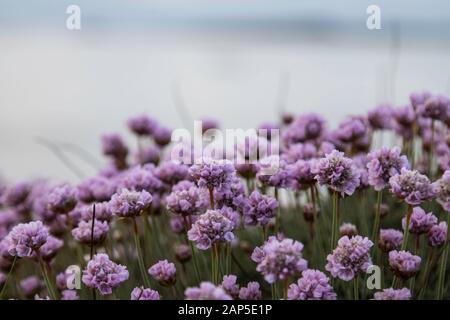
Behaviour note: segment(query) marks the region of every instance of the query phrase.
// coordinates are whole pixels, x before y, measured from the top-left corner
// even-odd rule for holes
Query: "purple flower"
[[[373,244],[368,238],[357,235],[351,238],[345,236],[340,238],[336,247],[333,251],[333,253],[327,256],[327,262],[325,269],[330,272],[333,277],[346,281],[352,280],[358,272],[366,272],[367,268],[373,264],[370,257],[370,250]]]
[[[30,257],[36,251],[44,245],[47,240],[49,236],[48,229],[43,225],[41,221],[34,221],[24,224],[19,224],[13,228],[6,238],[6,241],[8,245],[8,250],[9,254],[13,256],[24,257]]]
[[[400,246],[403,240],[403,234],[401,231],[393,229],[382,229],[381,228],[378,242],[378,246],[383,252],[387,252],[398,249]]]
[[[77,187],[78,192],[78,196],[81,201],[88,203],[95,201],[109,201],[112,195],[115,193],[116,189],[114,182],[104,177],[100,176],[96,176],[85,180],[80,183]]]
[[[1,196],[0,203],[2,203],[7,206],[17,206],[23,203],[27,200],[27,198],[31,191],[31,186],[29,183],[25,182],[20,182],[8,188],[3,192]]]
[[[430,98],[431,96],[431,94],[427,91],[423,91],[421,92],[415,92],[410,95],[410,101],[413,108],[417,108],[424,104],[425,104],[426,100]]]
[[[78,226],[71,231],[72,235],[76,241],[86,244],[91,244],[92,239],[94,244],[99,244],[103,242],[106,238],[107,232],[108,234],[109,228],[107,221],[102,221],[95,219],[94,224],[93,238],[92,235],[92,219],[88,221],[83,220],[79,222]]]
[[[294,163],[287,166],[287,172],[289,181],[288,184],[291,189],[295,190],[306,189],[310,187],[316,183],[315,175],[312,171],[314,160],[299,160]]]
[[[288,300],[336,300],[337,296],[332,287],[329,283],[329,278],[322,272],[318,270],[309,269],[302,272],[302,277],[295,283],[290,285],[288,291]]]
[[[185,296],[187,300],[232,300],[232,298],[225,292],[223,288],[219,287],[216,287],[213,283],[209,282],[201,282],[199,287],[190,287],[185,290]]]
[[[407,300],[411,299],[411,293],[409,289],[408,288],[396,289],[390,288],[388,288],[374,294],[374,300]]]
[[[354,224],[348,223],[342,223],[342,224],[339,228],[339,232],[341,237],[343,236],[347,236],[350,238],[358,234],[358,232],[357,228]]]
[[[395,120],[395,124],[394,128],[397,134],[401,136],[406,139],[411,138],[413,133],[412,127],[416,117],[415,112],[412,106],[408,105],[406,106],[394,109],[394,113],[393,113]]]
[[[177,163],[172,161],[164,161],[159,166],[155,168],[154,173],[156,177],[165,183],[169,185],[174,185],[179,182],[186,179],[188,177],[189,173],[188,167],[186,165]]]
[[[232,208],[237,211],[241,212],[242,211],[246,201],[245,196],[245,190],[244,186],[239,178],[235,177],[229,185],[224,186],[220,188],[216,188],[213,193],[214,197],[215,205],[218,209],[225,206]]]
[[[277,155],[271,155],[259,160],[257,165],[258,171],[256,175],[257,179],[265,186],[275,187],[280,188],[284,188],[288,186],[289,181],[289,177],[286,162]]]
[[[106,134],[102,136],[102,146],[103,154],[117,159],[121,159],[121,160],[125,159],[128,153],[128,149],[124,142],[123,141],[120,135],[116,134],[112,133],[114,134]]]
[[[231,242],[234,238],[233,230],[234,226],[233,222],[222,214],[219,210],[208,210],[197,219],[188,232],[188,236],[189,240],[196,242],[196,247],[202,250],[207,250],[214,244],[218,242]]]
[[[126,189],[138,191],[146,191],[152,194],[156,193],[162,190],[163,185],[161,181],[153,174],[151,170],[152,166],[137,166],[126,171],[120,183],[121,187]]]
[[[209,204],[209,197],[204,189],[199,189],[194,183],[187,181],[182,181],[173,187],[172,192],[166,198],[167,209],[176,214],[186,216],[199,213],[204,211],[208,208]]]
[[[80,298],[76,290],[63,290],[61,294],[61,300],[79,300]]]
[[[359,185],[360,181],[360,175],[357,171],[351,159],[344,157],[344,153],[334,150],[323,158],[319,159],[312,171],[316,175],[315,177],[320,185],[325,185],[334,191],[339,193],[343,196],[346,194],[351,195]]]
[[[389,263],[390,267],[394,273],[396,275],[405,280],[415,275],[418,270],[419,270],[421,262],[421,257],[413,255],[409,252],[405,251],[398,251],[394,250],[389,252]]]
[[[159,162],[161,158],[161,150],[159,147],[155,146],[149,146],[136,153],[135,157],[136,161],[136,163],[145,164],[152,164],[157,165]]]
[[[285,145],[290,145],[296,143],[317,140],[324,134],[325,130],[325,120],[319,115],[312,113],[300,116],[296,119],[284,130],[282,135],[282,139]]]
[[[410,217],[409,230],[412,233],[417,234],[421,234],[426,233],[430,230],[432,226],[436,225],[438,220],[436,216],[432,212],[426,213],[422,208],[418,207],[414,207]],[[402,225],[404,230],[406,227],[406,220],[405,216],[402,220]]]
[[[156,144],[162,147],[165,146],[171,142],[172,130],[168,128],[158,125],[155,129],[153,133],[153,138]]]
[[[352,116],[347,118],[341,123],[336,131],[337,138],[345,143],[356,142],[361,139],[362,139],[367,135],[369,127],[368,122],[366,118],[362,116]]]
[[[176,269],[174,264],[170,263],[166,260],[160,260],[155,264],[148,269],[148,273],[157,281],[162,285],[167,286],[173,286],[176,281]]]
[[[442,207],[442,208],[448,212],[450,212],[450,171],[448,170],[443,173],[442,177],[433,184],[437,193],[436,196],[436,200]]]
[[[120,284],[128,279],[129,274],[125,266],[117,264],[110,260],[107,254],[100,254],[95,255],[88,263],[86,269],[83,270],[82,282],[90,288],[95,288],[103,295],[110,295],[113,289],[119,286]]]
[[[40,291],[43,286],[42,283],[41,279],[35,276],[30,276],[26,278],[25,278],[20,281],[19,286],[25,296],[30,297],[32,297]]]
[[[446,222],[442,222],[437,225],[432,226],[430,230],[428,232],[428,242],[431,247],[438,247],[442,246],[445,242],[447,234],[447,224]]]
[[[130,300],[160,300],[160,296],[158,292],[149,288],[139,287],[135,287],[131,293],[131,297]]]
[[[287,149],[283,150],[282,158],[287,164],[291,164],[296,162],[299,160],[309,160],[314,158],[318,156],[318,152],[317,148],[314,144],[310,143],[298,143],[289,145]]]
[[[430,118],[436,120],[440,120],[444,121],[448,116],[450,101],[447,97],[443,96],[434,96],[427,99],[424,104],[420,105],[417,110],[420,115],[425,118]]]
[[[217,120],[209,118],[203,118],[202,120],[201,118],[202,126],[202,133],[206,133],[205,132],[210,129],[215,129],[219,128],[219,124],[217,121]]]
[[[180,263],[184,263],[190,261],[192,254],[190,246],[184,244],[180,244],[176,246],[174,250],[175,252],[175,257]]]
[[[422,202],[430,199],[435,196],[435,188],[431,185],[429,180],[426,176],[421,174],[415,170],[412,171],[402,167],[400,174],[395,175],[390,178],[389,182],[390,186],[390,190],[394,195],[403,200],[410,205],[418,205]]]
[[[389,181],[389,179],[395,175],[400,173],[402,168],[408,169],[409,165],[406,156],[400,154],[400,150],[397,146],[389,150],[387,147],[383,147],[368,154],[369,163],[367,164],[368,172],[368,180],[369,184],[373,186],[376,191],[379,191],[383,189]]]
[[[201,163],[192,165],[189,169],[190,175],[194,178],[197,183],[199,187],[204,187],[210,189],[210,190],[224,186],[226,186],[232,182],[235,175],[235,171],[234,167],[230,161],[226,160],[217,160],[213,159],[203,158]]]
[[[149,208],[151,204],[152,200],[152,196],[146,191],[133,191],[126,189],[122,189],[117,193],[113,195],[109,203],[110,209],[112,213],[120,217],[132,217],[139,216],[142,212],[144,210]]]
[[[63,247],[64,243],[65,242],[61,240],[50,235],[49,237],[48,235],[47,241],[40,247],[39,251],[40,255],[44,260],[49,261],[55,257],[57,253],[57,251]]]
[[[225,275],[224,274],[223,279],[221,286],[226,293],[234,299],[237,299],[239,295],[239,286],[236,282],[237,278],[235,275]]]
[[[101,221],[105,221],[109,222],[112,218],[112,213],[108,202],[100,202],[95,204],[95,219]],[[83,206],[80,210],[81,216],[80,218],[85,221],[92,220],[93,216],[93,206],[91,205],[85,205],[87,206]]]
[[[244,206],[243,212],[244,222],[247,225],[258,225],[265,226],[276,214],[278,206],[278,201],[274,198],[261,194],[259,191],[255,190],[250,195]]]
[[[173,232],[177,234],[181,234],[184,233],[187,228],[187,227],[185,224],[184,218],[181,216],[172,216],[169,223],[172,231]]]
[[[391,106],[386,104],[382,104],[373,110],[368,113],[368,120],[372,128],[377,130],[388,129],[392,129],[393,125],[392,116],[393,111]]]
[[[130,118],[127,123],[129,129],[137,135],[142,136],[146,135],[148,136],[152,135],[157,125],[157,122],[153,119],[144,114],[142,115]]]
[[[246,287],[242,287],[239,292],[239,299],[244,300],[260,300],[262,297],[262,293],[260,289],[260,284],[257,282],[249,282]]]
[[[67,184],[61,186],[53,188],[53,189],[48,196],[48,203],[49,209],[56,213],[64,214],[69,212],[76,206],[77,202],[77,190],[71,186]]]
[[[307,261],[302,258],[303,243],[287,238],[282,239],[271,235],[266,242],[261,246],[255,248],[251,256],[251,259],[258,264],[256,270],[263,274],[265,280],[269,283],[273,283],[279,280],[283,280],[291,276],[295,276],[307,268]]]

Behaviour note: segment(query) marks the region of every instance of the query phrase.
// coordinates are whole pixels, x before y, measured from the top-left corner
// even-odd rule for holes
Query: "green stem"
[[[338,235],[337,236],[338,222],[338,214],[337,210],[338,200],[338,196],[337,192],[333,192],[332,197],[333,198],[332,203],[332,211],[333,209],[332,216],[332,226],[331,235],[330,252],[334,249],[337,243],[337,239]]]
[[[406,217],[406,221],[405,226],[403,240],[401,248],[401,250],[406,250],[408,242],[409,232],[410,224],[410,220],[412,212],[412,206],[408,205]]]
[[[58,300],[57,295],[56,295],[50,280],[46,269],[45,263],[42,258],[39,254],[37,254],[38,256],[39,263],[41,270],[42,275],[44,279],[45,284],[50,297],[53,300]]]
[[[194,267],[197,280],[197,282],[200,282],[200,273],[199,271],[197,257],[193,243],[190,241],[189,240],[187,236],[187,230],[185,233],[185,239],[186,243],[189,243],[191,249]],[[184,216],[184,218],[186,230],[191,226],[191,221],[189,216]]]
[[[135,245],[138,257],[138,262],[141,274],[142,279],[144,283],[147,288],[150,288],[150,282],[147,276],[146,270],[141,247],[140,242],[137,225],[136,220],[135,218],[132,218],[133,224],[133,230]]]
[[[382,194],[383,194],[382,190],[381,190],[377,192],[377,206],[376,211],[375,222],[373,228],[372,235],[372,239],[374,239],[374,242],[376,246],[378,242],[380,224],[381,216],[381,212]]]
[[[439,271],[438,286],[436,298],[439,300],[442,300],[444,294],[445,276],[446,269],[447,263],[449,243],[449,236],[450,226],[449,228],[450,220],[450,213],[447,213],[447,237],[446,241],[444,245],[444,250],[441,258],[441,262]]]
[[[276,236],[279,232],[281,228],[281,214],[279,200],[279,191],[277,187],[275,187],[275,199],[276,199],[278,203],[276,215],[275,233]]]
[[[430,150],[430,154],[428,164],[428,172],[430,180],[433,180],[433,170],[434,152],[434,145],[435,127],[435,120],[433,119],[431,123],[431,135]]]
[[[354,284],[353,282],[354,292],[354,300],[359,300],[359,276],[357,275],[356,274],[353,280]]]
[[[424,275],[420,288],[418,292],[418,298],[420,301],[423,297],[424,292],[428,283],[428,280],[430,272],[430,266],[433,260],[433,255],[434,251],[432,247],[430,251],[429,250],[428,258],[425,265],[424,270]]]
[[[4,299],[3,298],[3,295],[8,283],[8,281],[11,275],[14,268],[15,264],[17,260],[17,256],[14,256],[13,262],[6,278],[1,291],[0,294],[0,300]]]

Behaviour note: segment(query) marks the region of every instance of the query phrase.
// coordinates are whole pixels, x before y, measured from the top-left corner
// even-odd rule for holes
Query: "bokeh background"
[[[128,117],[145,112],[174,128],[192,126],[192,118],[216,117],[224,128],[248,128],[266,121],[277,122],[281,110],[297,113],[312,111],[322,113],[332,127],[349,114],[363,113],[379,103],[388,102],[396,105],[407,104],[409,92],[425,89],[442,94],[450,94],[450,2],[445,0],[371,0],[326,1],[322,0],[127,0],[57,0],[0,0],[0,172],[5,179],[12,180],[40,177],[69,181],[77,179],[48,146],[42,145],[42,139],[64,145],[68,157],[87,174],[94,173],[93,162],[101,161],[99,136],[105,132],[128,133],[124,123]],[[71,4],[80,5],[82,14],[82,28],[79,32],[66,30],[66,7]],[[372,3],[381,7],[382,29],[371,31],[366,28],[366,9]]]

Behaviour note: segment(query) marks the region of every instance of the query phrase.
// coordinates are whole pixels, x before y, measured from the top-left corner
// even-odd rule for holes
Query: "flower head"
[[[64,214],[69,212],[76,206],[77,202],[77,189],[67,184],[53,188],[47,198],[48,204],[49,209],[56,213]]]
[[[422,117],[426,118],[430,118],[434,120],[445,120],[448,116],[449,109],[450,105],[450,101],[447,97],[443,96],[434,96],[427,99],[424,104],[421,104],[418,108],[418,112]]]
[[[450,212],[450,170],[446,170],[443,174],[441,178],[434,183],[434,186],[437,193],[436,196],[436,200],[442,207],[442,208],[448,212]]]
[[[260,284],[257,282],[249,282],[246,287],[242,287],[239,291],[239,299],[244,300],[260,300],[262,297],[262,293],[260,288]]]
[[[41,248],[46,242],[49,236],[48,228],[44,226],[41,221],[33,221],[25,224],[23,223],[19,224],[12,229],[6,238],[6,242],[8,246],[8,251],[10,255],[20,257],[30,257],[35,252]]]
[[[196,242],[197,249],[206,250],[214,244],[218,242],[231,242],[234,238],[233,230],[235,224],[218,210],[208,210],[197,219],[188,232],[188,236],[189,240]]]
[[[61,294],[61,300],[79,300],[80,297],[79,296],[76,290],[63,290]]]
[[[30,276],[26,278],[25,278],[20,281],[19,286],[24,295],[28,297],[32,297],[40,291],[43,286],[41,279],[35,276]]]
[[[341,194],[343,196],[352,194],[358,186],[360,182],[360,175],[357,171],[351,159],[344,157],[344,153],[334,150],[323,158],[319,159],[312,172],[316,174],[315,178],[316,178],[320,185],[325,185],[334,191]]]
[[[132,291],[130,300],[160,300],[160,294],[156,291],[149,288],[139,287],[135,287]]]
[[[398,251],[394,250],[389,252],[389,263],[390,267],[395,274],[403,279],[407,279],[415,275],[418,270],[419,270],[421,262],[421,258],[419,256],[413,255],[409,252],[405,251]]]
[[[388,288],[374,294],[374,300],[407,300],[411,299],[411,293],[409,289],[408,288],[396,289],[390,288]]]
[[[153,133],[157,125],[157,122],[153,119],[144,114],[139,116],[133,117],[128,120],[127,124],[130,130],[137,135],[142,136],[146,135],[149,136]]]
[[[446,222],[442,222],[438,224],[431,227],[431,228],[428,232],[428,242],[431,247],[438,247],[442,246],[445,242],[447,234],[447,224]]]
[[[315,160],[297,160],[297,161],[287,166],[287,171],[289,182],[288,184],[290,188],[295,190],[306,189],[310,187],[316,183],[315,177],[315,173],[313,173],[312,169],[314,165],[313,164]]]
[[[49,235],[46,242],[40,247],[39,251],[40,255],[45,261],[49,261],[55,257],[57,253],[57,251],[63,247],[64,243],[64,241],[50,235]]]
[[[166,286],[170,286],[174,284],[176,280],[176,269],[174,264],[170,263],[166,260],[160,260],[155,264],[148,269],[148,273],[157,281],[162,285]]]
[[[108,234],[109,228],[107,221],[102,221],[95,219],[92,227],[92,219],[91,220],[85,221],[83,220],[78,223],[77,227],[72,230],[71,233],[75,240],[85,244],[91,244],[92,240],[94,244],[99,244],[103,242],[106,238],[107,232]],[[92,234],[92,229],[93,227],[93,237]]]
[[[5,189],[3,193],[1,194],[0,203],[2,203],[6,205],[7,206],[17,206],[25,202],[32,189],[31,185],[29,183],[25,182],[20,182],[10,187]]]
[[[404,200],[407,204],[412,205],[418,205],[424,201],[431,199],[435,196],[435,188],[431,185],[429,180],[426,176],[421,174],[415,170],[409,170],[405,168],[402,168],[400,173],[391,177],[389,181],[391,194],[392,193],[400,199]]]
[[[199,287],[190,287],[185,290],[185,296],[187,300],[233,300],[225,291],[222,287],[218,287],[210,282],[201,282]]]
[[[233,299],[237,299],[239,295],[239,286],[236,282],[237,278],[235,275],[224,275],[223,280],[221,284],[221,286],[227,294],[233,298]]]
[[[265,280],[270,283],[274,283],[278,280],[283,280],[291,276],[295,276],[307,268],[307,262],[302,256],[303,244],[295,240],[286,238],[282,239],[271,235],[266,242],[261,246],[255,248],[251,256],[251,259],[258,264],[256,270],[263,274]]]
[[[274,198],[261,194],[259,191],[255,190],[250,195],[244,206],[243,212],[244,222],[247,225],[258,225],[265,226],[271,219],[275,217],[278,206],[278,201]]]
[[[325,131],[325,120],[319,115],[312,113],[300,116],[296,119],[283,131],[282,138],[283,142],[288,145],[301,142],[312,141],[319,139],[323,135]]]
[[[302,272],[302,277],[295,283],[290,285],[288,291],[288,300],[336,300],[336,294],[333,289],[329,282],[329,278],[322,272],[318,270],[309,269]]]
[[[392,115],[393,111],[391,106],[386,104],[382,104],[373,110],[368,113],[368,119],[369,123],[373,129],[379,130],[386,129],[392,129],[393,124],[392,121]]]
[[[410,217],[409,229],[410,233],[419,234],[427,233],[431,228],[433,226],[437,224],[437,218],[432,212],[426,213],[422,208],[418,207],[414,207]],[[406,220],[405,216],[402,220],[402,225],[404,230],[406,227]]]
[[[221,160],[202,158],[202,163],[193,165],[189,168],[189,172],[191,176],[195,179],[199,187],[202,187],[210,189],[226,186],[232,182],[235,175],[235,171],[234,167],[230,161],[226,160]]]
[[[378,246],[383,252],[387,252],[398,249],[400,246],[403,240],[403,233],[398,230],[392,229],[382,229],[381,228],[378,242]]]
[[[132,217],[139,216],[145,209],[149,208],[152,201],[152,196],[146,191],[134,191],[126,189],[122,189],[117,193],[113,195],[109,203],[110,209],[112,213],[120,217]]]
[[[380,191],[386,186],[389,181],[389,179],[395,175],[400,173],[402,168],[409,168],[409,165],[406,156],[400,154],[400,150],[397,146],[391,149],[384,147],[368,154],[369,161],[367,165],[368,171],[368,180],[369,184],[373,186],[376,191]]]
[[[90,288],[95,288],[103,295],[110,295],[113,289],[119,286],[120,284],[128,279],[129,274],[125,266],[117,264],[110,260],[107,254],[100,254],[95,255],[88,263],[86,269],[83,270],[82,282]]]
[[[123,141],[121,136],[117,134],[106,134],[102,136],[102,144],[103,154],[109,156],[114,157],[112,158],[122,159],[126,158],[126,157],[128,153],[128,149],[124,142]]]
[[[333,253],[327,256],[327,262],[325,269],[331,273],[333,277],[337,277],[345,281],[350,281],[360,272],[365,272],[372,263],[370,256],[370,249],[374,244],[366,237],[364,238],[358,235],[351,238],[347,236],[341,237],[338,242],[337,246],[333,251]]]
[[[188,168],[186,165],[178,163],[171,161],[164,161],[159,166],[155,168],[154,173],[156,177],[165,183],[169,185],[174,185],[179,182],[186,179],[189,174]]]
[[[171,212],[185,216],[199,213],[204,211],[208,208],[209,204],[209,200],[208,195],[205,190],[197,187],[193,182],[185,181],[181,181],[173,187],[172,192],[166,197],[166,201],[167,207]]]

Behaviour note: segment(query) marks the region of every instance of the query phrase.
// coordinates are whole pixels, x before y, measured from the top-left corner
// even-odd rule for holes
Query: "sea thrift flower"
[[[57,253],[57,251],[63,247],[64,243],[64,241],[50,235],[49,237],[48,235],[47,241],[40,247],[39,251],[40,255],[44,260],[49,261],[55,257]]]
[[[127,124],[130,130],[136,134],[136,135],[143,136],[145,135],[150,136],[154,131],[157,125],[157,122],[153,119],[149,117],[146,115],[141,115],[139,116],[133,117],[128,120]]]
[[[173,185],[187,178],[189,174],[189,171],[187,166],[183,164],[178,163],[171,161],[164,161],[159,166],[155,168],[154,173],[156,177],[165,183],[169,185]]]
[[[260,284],[257,282],[249,282],[246,287],[242,287],[239,292],[239,299],[244,300],[258,300],[262,299],[262,293],[260,289]]]
[[[444,96],[435,96],[427,99],[424,104],[423,104],[418,107],[418,112],[422,117],[426,118],[430,118],[434,120],[445,120],[448,116],[449,108],[450,104],[450,100]]]
[[[447,224],[446,222],[442,222],[437,225],[432,226],[430,230],[428,232],[428,242],[431,247],[438,247],[442,246],[445,242],[447,234]]]
[[[131,293],[131,297],[130,300],[160,300],[160,296],[158,292],[154,290],[148,288],[140,287],[135,287]]]
[[[418,270],[419,270],[421,262],[421,257],[413,255],[409,252],[405,251],[398,251],[394,250],[389,252],[389,264],[394,274],[400,277],[405,280],[415,275]]]
[[[416,117],[415,112],[412,106],[408,105],[406,106],[393,109],[393,113],[395,120],[395,126],[394,126],[396,133],[406,139],[411,138],[413,133],[412,127]]]
[[[109,201],[112,195],[115,193],[116,189],[115,183],[111,181],[107,178],[100,176],[89,178],[83,181],[77,186],[78,196],[80,200],[86,203],[94,202],[95,201],[99,202],[104,201]]]
[[[315,173],[312,172],[313,160],[299,160],[294,163],[290,165],[288,165],[286,169],[287,171],[289,181],[288,184],[291,189],[295,190],[306,189],[310,187],[316,183],[315,177]]]
[[[265,186],[280,188],[284,188],[288,186],[289,180],[289,175],[287,170],[287,166],[286,162],[277,155],[273,155],[262,158],[257,165],[258,171],[255,177]]]
[[[103,295],[110,295],[113,289],[119,286],[120,284],[128,279],[129,275],[126,267],[115,263],[109,259],[108,255],[99,253],[95,255],[88,263],[86,269],[83,270],[82,282],[90,288],[95,288]]]
[[[105,221],[109,222],[112,218],[112,213],[108,202],[100,202],[95,204],[95,219],[101,221]],[[92,220],[93,216],[93,206],[91,205],[86,205],[81,208],[81,219],[86,221],[91,220]]]
[[[190,287],[185,290],[185,296],[187,300],[232,300],[232,298],[226,293],[224,289],[220,287],[216,287],[215,285],[210,282],[201,282],[199,287]]]
[[[61,300],[79,300],[80,298],[76,290],[63,290],[61,294]]]
[[[274,198],[264,195],[255,190],[250,195],[244,206],[243,212],[244,222],[247,225],[258,225],[265,226],[276,214],[278,206],[278,201]]]
[[[203,118],[202,120],[201,118],[202,132],[203,133],[210,129],[215,129],[219,128],[219,124],[215,119],[207,118]]]
[[[435,191],[431,184],[429,180],[426,176],[421,174],[415,170],[412,171],[405,168],[401,168],[401,173],[391,177],[389,181],[391,194],[392,193],[400,199],[404,200],[407,204],[412,205],[418,205],[422,202],[430,199],[435,196]]]
[[[442,177],[433,184],[437,193],[436,197],[436,201],[442,206],[442,208],[448,212],[450,212],[450,170],[448,170],[443,173]]]
[[[309,269],[302,272],[302,277],[295,283],[290,285],[288,291],[288,300],[336,300],[336,293],[334,292],[332,287],[329,283],[329,278],[322,272],[318,270]]]
[[[235,275],[225,275],[222,282],[221,286],[227,294],[233,298],[233,299],[237,299],[239,295],[239,286],[236,282],[237,278]]]
[[[315,178],[316,178],[320,185],[324,185],[336,192],[341,194],[341,196],[354,194],[353,193],[360,183],[360,175],[357,171],[351,159],[344,157],[344,153],[334,150],[323,158],[319,159],[312,172],[316,174]]]
[[[403,234],[401,231],[393,229],[381,229],[379,235],[378,246],[383,252],[387,252],[398,249],[400,246],[403,240]]]
[[[29,183],[25,182],[21,182],[14,185],[6,189],[1,196],[1,200],[0,203],[2,203],[7,206],[17,206],[23,203],[27,198],[31,191],[31,186]]]
[[[138,191],[146,191],[152,194],[161,191],[163,185],[161,181],[157,178],[155,176],[151,170],[153,166],[148,166],[140,167],[142,166],[137,166],[130,169],[125,172],[124,176],[121,180],[121,187],[126,189]]]
[[[412,106],[416,109],[422,105],[426,104],[425,103],[431,96],[430,92],[426,91],[421,91],[423,92],[414,92],[411,94],[410,95],[410,101]]]
[[[200,212],[204,211],[208,208],[209,204],[209,200],[208,195],[203,189],[199,189],[194,183],[187,181],[182,181],[173,187],[172,192],[166,198],[167,207],[171,212],[185,216],[196,214]]]
[[[94,244],[99,244],[103,242],[106,238],[109,228],[107,221],[102,221],[95,219],[94,221],[93,234],[92,238],[92,219],[88,221],[83,220],[79,222],[78,226],[71,231],[72,235],[75,240],[85,244],[91,244],[92,240]]]
[[[171,142],[172,130],[168,128],[158,125],[155,129],[153,133],[153,138],[156,144],[162,147],[165,146]]]
[[[53,188],[53,189],[48,196],[47,200],[49,209],[56,213],[64,214],[69,212],[76,206],[77,202],[77,190],[69,185],[68,184],[57,187]]]
[[[325,121],[321,116],[312,113],[303,115],[294,120],[283,132],[282,137],[283,142],[287,145],[302,142],[310,141],[315,140],[321,137],[325,131]]]
[[[331,273],[333,277],[346,281],[350,281],[360,272],[366,272],[367,268],[373,264],[370,257],[370,249],[374,244],[366,237],[364,238],[358,235],[351,238],[347,236],[341,237],[338,242],[337,246],[333,251],[333,253],[327,256],[327,262],[325,269]]]
[[[43,287],[41,279],[35,276],[30,276],[20,281],[19,286],[24,295],[28,297],[32,297],[39,292],[42,288]]]
[[[209,210],[204,214],[203,214],[197,219],[188,232],[188,239],[195,242],[198,249],[204,250],[208,249],[217,242],[231,242],[234,238],[233,230],[234,228],[233,222],[222,214],[219,210]]]
[[[212,159],[205,158],[201,159],[202,163],[192,165],[189,169],[190,175],[194,178],[197,183],[199,187],[204,187],[210,189],[226,186],[232,182],[235,174],[235,169],[231,162],[227,160],[218,160]]]
[[[307,262],[302,256],[303,244],[297,241],[288,238],[280,239],[274,236],[270,236],[267,241],[265,241],[263,245],[255,248],[251,256],[251,259],[258,264],[256,270],[263,274],[265,280],[270,283],[274,283],[278,280],[283,280],[291,276],[295,276],[307,268]]]
[[[347,118],[342,122],[340,124],[337,130],[336,129],[337,138],[342,141],[347,143],[350,142],[354,142],[362,138],[367,134],[368,126],[367,119],[361,116],[352,116]]]
[[[192,259],[192,254],[191,249],[188,245],[182,244],[180,244],[175,247],[175,256],[178,262],[183,263],[190,261],[191,257]]]
[[[159,261],[148,269],[148,273],[157,281],[162,285],[166,286],[170,286],[174,284],[176,281],[176,269],[174,264],[170,263],[166,260],[161,260]]]
[[[377,130],[388,129],[392,129],[393,124],[392,123],[392,115],[393,111],[391,106],[386,104],[382,104],[373,110],[368,113],[368,120],[372,128]]]
[[[411,298],[411,293],[409,289],[408,288],[396,289],[390,288],[388,288],[374,294],[374,300],[410,300]]]
[[[46,242],[49,236],[48,229],[43,225],[41,221],[33,221],[25,224],[21,223],[14,227],[8,235],[6,239],[8,246],[8,251],[12,256],[23,257],[30,257],[35,252],[41,248]]]
[[[128,149],[124,142],[123,141],[120,135],[116,134],[106,134],[102,136],[102,146],[103,154],[109,156],[114,157],[112,158],[122,159],[126,158],[126,157],[128,153]]]
[[[437,217],[431,212],[426,214],[422,208],[418,207],[414,207],[410,217],[409,232],[416,234],[421,234],[426,233],[430,230],[432,226],[436,225],[438,221]],[[406,218],[402,218],[402,224],[404,230],[406,227]]]
[[[406,156],[400,154],[400,150],[397,146],[391,149],[384,147],[368,154],[369,161],[367,165],[368,171],[368,180],[369,184],[373,186],[376,191],[380,191],[386,186],[389,181],[389,179],[395,175],[400,173],[402,168],[409,168],[409,165]]]
[[[149,208],[152,201],[152,196],[146,191],[132,191],[127,189],[123,189],[117,193],[113,195],[109,203],[111,212],[116,215],[120,217],[132,217],[139,216],[142,212],[144,210]]]
[[[135,155],[136,161],[136,163],[147,164],[152,164],[157,165],[159,162],[161,158],[161,151],[159,147],[153,146],[149,146],[139,152]]]
[[[246,201],[245,190],[244,186],[239,178],[235,177],[232,182],[228,185],[220,188],[216,188],[214,191],[214,196],[215,206],[218,208],[225,206],[232,208],[237,211],[242,212],[244,206]]]
[[[181,234],[185,232],[188,226],[186,226],[184,218],[181,216],[172,216],[170,219],[169,223],[170,225],[171,231],[177,234]]]
[[[348,223],[343,223],[339,228],[340,236],[347,236],[350,238],[358,234],[358,232],[357,228],[354,224]]]

